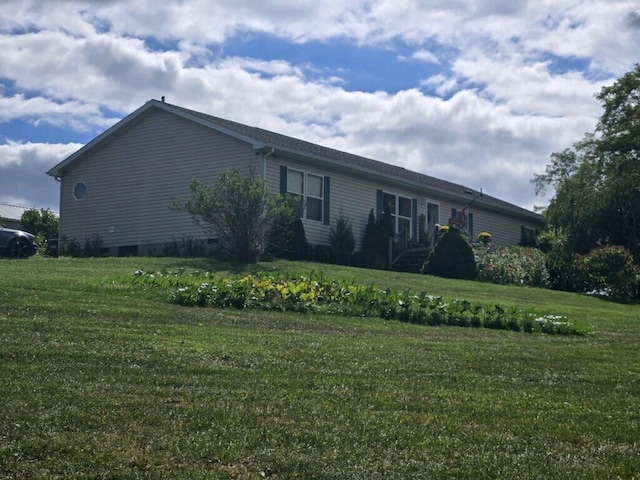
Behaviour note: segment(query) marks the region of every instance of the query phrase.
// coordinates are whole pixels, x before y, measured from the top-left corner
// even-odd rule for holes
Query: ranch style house
[[[159,255],[168,243],[187,238],[212,244],[217,241],[194,223],[190,215],[170,208],[175,198],[185,200],[190,197],[189,183],[194,179],[213,186],[223,172],[232,170],[247,171],[251,167],[264,178],[270,190],[299,196],[301,201],[301,217],[309,245],[328,245],[332,221],[341,214],[351,223],[358,251],[371,210],[378,220],[384,214],[390,215],[396,235],[407,240],[409,244],[430,246],[438,226],[458,222],[474,240],[481,231],[488,231],[495,245],[511,245],[529,241],[543,225],[543,216],[470,188],[396,166],[166,103],[164,99],[150,100],[48,171],[60,184],[59,230],[61,238],[74,239],[82,243],[91,238],[99,238],[105,255]]]

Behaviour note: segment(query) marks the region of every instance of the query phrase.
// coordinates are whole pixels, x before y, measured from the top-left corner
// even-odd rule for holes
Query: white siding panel
[[[134,245],[160,244],[184,237],[206,238],[206,234],[194,224],[190,216],[170,209],[173,197],[185,200],[190,196],[189,183],[194,177],[206,184],[214,184],[222,172],[234,169],[247,170],[251,164],[256,170],[259,166],[258,157],[250,145],[210,129],[156,109],[87,157],[76,163],[71,171],[62,178],[60,234],[82,242],[93,235],[99,235],[105,247]],[[73,198],[73,187],[80,180],[87,184],[87,196],[79,202]]]
[[[485,210],[479,210],[474,215],[474,232],[475,236],[482,231],[488,231],[492,236],[492,243],[498,246],[515,245],[520,243],[521,239],[521,226],[526,226],[538,230],[540,226],[520,219]]]
[[[492,243],[498,246],[515,245],[519,243],[521,239],[521,226],[524,225],[533,229],[539,229],[540,225],[504,214],[500,214],[485,208],[479,208],[472,204],[466,211],[473,214],[473,241],[477,240],[477,235],[482,231],[488,231],[492,236]],[[452,209],[460,210],[464,209],[465,204],[461,203],[455,203],[448,199],[438,200],[437,197],[429,196],[429,199],[439,201],[440,203],[440,225],[447,225],[451,216]]]
[[[267,162],[267,181],[270,191],[280,192],[280,169],[281,165],[319,175],[330,176],[330,212],[332,221],[342,213],[350,222],[356,242],[356,249],[360,249],[361,242],[371,210],[376,214],[376,195],[377,189],[381,189],[411,198],[417,198],[418,214],[425,214],[424,198],[417,192],[409,190],[400,190],[394,186],[375,183],[369,180],[337,170],[314,168],[298,161],[290,159],[268,157]],[[329,245],[331,226],[317,222],[303,219],[307,241],[313,245]]]

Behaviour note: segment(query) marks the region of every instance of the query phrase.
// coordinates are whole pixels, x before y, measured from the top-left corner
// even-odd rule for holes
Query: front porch
[[[390,260],[390,269],[396,271],[418,273],[420,272],[433,247],[419,246],[414,247],[409,247]]]

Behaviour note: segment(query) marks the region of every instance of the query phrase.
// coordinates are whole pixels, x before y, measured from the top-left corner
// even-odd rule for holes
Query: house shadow
[[[269,262],[251,263],[246,263],[227,261],[212,257],[175,257],[175,261],[168,265],[168,268],[194,270],[213,273],[218,272],[230,273],[236,275],[254,275],[269,269]]]

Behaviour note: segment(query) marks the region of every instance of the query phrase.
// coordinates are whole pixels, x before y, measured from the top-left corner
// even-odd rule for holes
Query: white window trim
[[[324,198],[325,176],[321,174],[287,166],[288,172],[294,171],[292,172],[302,173],[303,179],[302,194],[295,192],[290,192],[287,184],[287,193],[294,195],[301,195],[303,200],[302,211],[302,218],[308,221],[319,223],[324,223],[324,208],[326,199]],[[316,219],[308,218],[307,207],[307,198],[319,200],[321,204],[320,209],[320,219]],[[311,175],[319,178],[321,182],[321,190],[320,188],[321,197],[317,197],[308,193],[308,176]]]
[[[88,188],[86,182],[82,181],[78,181],[73,185],[72,192],[72,193],[74,200],[79,201],[83,201],[86,197],[88,192]],[[84,187],[84,192],[82,196],[77,196],[76,191],[76,189],[81,185],[85,186]]]
[[[393,195],[395,198],[395,214],[391,214],[391,216],[394,220],[394,234],[399,234],[399,219],[401,218],[409,221],[409,237],[411,237],[411,233],[413,228],[413,210],[412,212],[413,205],[413,201],[412,197],[405,194],[383,190],[383,200],[385,194],[389,195]],[[401,197],[409,200],[410,210],[411,208],[409,218],[399,214],[399,198]],[[383,201],[383,210],[384,208],[384,199]]]

